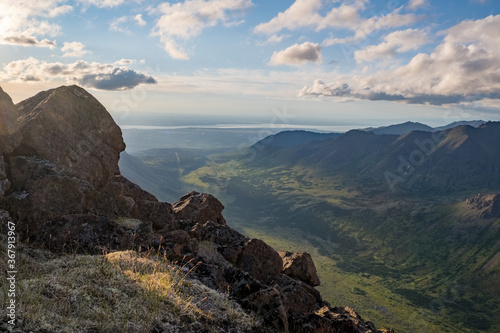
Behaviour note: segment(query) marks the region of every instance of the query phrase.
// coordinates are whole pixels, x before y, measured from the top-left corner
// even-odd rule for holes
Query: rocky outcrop
[[[17,116],[17,112],[11,98],[0,88],[0,200],[2,199],[5,193],[10,187],[10,182],[7,178],[6,170],[7,166],[4,159],[3,154],[9,153],[17,147],[21,139],[21,136],[18,130]]]
[[[0,86],[0,154],[9,153],[20,143],[21,136],[18,130],[18,126],[17,119],[18,115],[14,105],[10,96],[3,91]]]
[[[293,253],[286,251],[280,251],[279,254],[283,261],[283,266],[282,273],[291,277],[296,278],[312,286],[319,286],[320,282],[319,278],[317,274],[316,268],[310,254],[305,252]]]
[[[364,322],[355,312],[347,308],[333,309],[313,287],[320,284],[312,258],[306,253],[278,253],[263,241],[246,237],[227,225],[222,213],[224,207],[213,195],[191,192],[172,205],[162,202],[121,175],[117,166],[120,153],[125,148],[120,130],[102,105],[82,88],[71,86],[46,91],[20,103],[14,108],[10,99],[0,89],[0,119],[7,119],[0,131],[0,218],[3,226],[13,219],[21,241],[57,252],[88,253],[127,249],[152,250],[174,262],[179,262],[194,277],[210,288],[226,293],[248,310],[260,314],[266,326],[281,332],[379,332],[369,323]],[[18,123],[12,122],[19,114]]]
[[[221,225],[226,225],[226,222],[222,214],[224,207],[216,198],[209,194],[206,194],[193,191],[180,198],[179,201],[173,204],[173,209],[178,220],[193,220],[203,224],[206,222],[211,221]]]
[[[125,147],[120,130],[104,107],[81,87],[69,86],[43,92],[3,111],[19,115],[16,135],[23,137],[19,142],[0,158],[0,193],[4,196],[3,203],[19,223],[23,239],[37,242],[41,245],[49,246],[47,239],[41,236],[47,230],[51,230],[51,249],[65,249],[77,242],[88,244],[81,248],[91,252],[100,252],[106,243],[105,239],[94,242],[94,250],[91,242],[77,237],[73,239],[67,235],[110,233],[121,235],[108,242],[111,248],[124,248],[130,245],[129,235],[142,246],[148,247],[156,238],[144,235],[146,230],[168,232],[177,229],[174,213],[171,204],[158,202],[155,197],[120,175],[118,165],[119,154]],[[79,226],[87,218],[91,229],[83,231]],[[132,220],[139,221],[139,225],[131,229],[129,224],[119,222]],[[98,229],[91,228],[98,225]]]
[[[22,136],[21,144],[16,150],[16,155],[23,156],[35,156],[52,162],[63,172],[68,175],[88,182],[97,189],[104,188],[119,171],[118,166],[119,155],[125,148],[120,129],[113,120],[102,104],[82,88],[75,86],[69,86],[43,92],[16,105],[19,115],[19,125]]]
[[[500,217],[500,194],[492,194],[486,195],[482,194],[478,194],[473,197],[466,200],[466,205],[478,212],[477,213],[477,216],[481,218],[495,218]]]

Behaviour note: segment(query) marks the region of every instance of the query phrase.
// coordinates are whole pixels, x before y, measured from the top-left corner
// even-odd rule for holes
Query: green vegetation
[[[306,251],[312,253],[322,281],[319,289],[326,300],[335,305],[350,306],[378,325],[391,327],[400,332],[497,332],[500,327],[499,316],[498,284],[500,241],[499,220],[481,220],[464,204],[464,200],[476,193],[459,193],[454,196],[423,195],[411,197],[384,192],[373,186],[361,187],[353,185],[339,175],[333,176],[308,168],[259,165],[241,160],[233,160],[229,162],[212,163],[189,173],[182,179],[186,184],[218,196],[226,206],[225,214],[230,224],[248,236],[261,238],[277,250]]]

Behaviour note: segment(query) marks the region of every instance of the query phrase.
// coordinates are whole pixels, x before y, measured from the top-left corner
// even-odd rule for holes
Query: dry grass
[[[244,312],[239,305],[231,300],[225,295],[210,289],[195,280],[189,280],[190,268],[196,266],[190,263],[181,267],[151,253],[141,254],[133,251],[117,252],[99,256],[81,255],[65,255],[55,257],[46,251],[25,249],[17,251],[18,260],[17,291],[17,322],[16,331],[23,332],[174,332],[258,332],[259,322],[253,317]],[[5,240],[1,238],[2,243],[0,247],[1,269],[5,272]],[[8,300],[6,286],[2,283],[0,287],[0,302],[5,305]],[[0,331],[9,327],[4,319],[0,324]]]

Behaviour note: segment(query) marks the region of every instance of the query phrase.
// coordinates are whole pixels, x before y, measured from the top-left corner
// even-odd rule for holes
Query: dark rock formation
[[[7,178],[6,169],[7,166],[4,160],[3,154],[9,153],[18,146],[21,138],[21,136],[18,130],[17,113],[11,98],[0,88],[0,200],[2,199],[5,193],[10,187],[10,182]]]
[[[18,117],[17,112],[10,96],[3,91],[0,86],[0,154],[7,153],[11,152],[14,148],[18,146],[21,138],[18,128],[17,117]]]
[[[21,145],[16,149],[16,155],[23,156],[35,156],[50,161],[66,174],[88,182],[97,189],[105,187],[119,171],[118,166],[119,155],[125,148],[120,129],[103,106],[91,95],[81,88],[76,86],[69,86],[42,92],[16,105],[19,115],[19,124],[22,137]]]
[[[470,208],[477,211],[477,215],[481,218],[495,218],[500,217],[500,194],[490,194],[488,195],[478,194],[473,197],[466,200],[466,205],[470,206]]]
[[[217,224],[222,225],[226,225],[226,222],[222,214],[224,207],[216,198],[209,194],[205,194],[193,191],[180,198],[179,201],[173,204],[173,209],[178,220],[193,220],[202,224],[209,221],[215,222]]]
[[[278,253],[261,240],[248,238],[229,227],[222,215],[223,206],[213,195],[190,192],[173,205],[158,201],[155,197],[120,175],[118,167],[119,154],[125,148],[120,130],[102,105],[82,88],[71,86],[43,92],[18,104],[16,111],[9,97],[0,89],[0,203],[0,221],[3,227],[11,220],[16,221],[16,230],[21,241],[57,252],[87,253],[126,249],[149,249],[157,251],[171,260],[180,262],[191,270],[190,274],[208,287],[227,293],[245,308],[260,314],[265,324],[281,332],[380,332],[349,309],[332,309],[314,288],[319,282],[311,257],[306,253]]]
[[[249,273],[258,280],[268,284],[274,281],[281,271],[282,261],[277,252],[264,242],[258,239],[250,239],[245,243],[236,263],[237,267]]]
[[[295,253],[291,253],[287,251],[280,251],[279,254],[283,261],[283,268],[282,273],[291,277],[296,278],[312,286],[319,286],[320,282],[314,263],[309,253],[303,252]]]

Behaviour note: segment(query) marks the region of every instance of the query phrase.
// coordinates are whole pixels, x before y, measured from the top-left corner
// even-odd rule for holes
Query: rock
[[[291,277],[296,278],[312,286],[320,286],[320,281],[316,269],[315,265],[309,253],[304,252],[292,253],[285,251],[280,251],[279,254],[283,261],[283,266],[282,273]]]
[[[487,219],[488,218],[493,218],[500,217],[500,194],[490,194],[488,195],[478,194],[473,197],[466,200],[466,205],[470,206],[472,210],[473,209],[477,210],[478,217]]]
[[[191,236],[196,238],[201,241],[208,241],[214,244],[217,251],[219,253],[227,260],[233,264],[237,262],[239,256],[242,252],[244,246],[248,239],[235,230],[225,225],[218,225],[213,222],[206,222],[204,225],[198,224],[193,226],[189,232]]]
[[[91,188],[90,184],[72,177],[68,177],[54,164],[36,157],[12,156],[9,160],[11,167],[12,194],[5,198],[5,205],[14,217],[20,222],[19,228],[22,240],[38,234],[42,223],[62,215],[73,214],[82,214],[86,209],[85,192]]]
[[[10,96],[3,91],[0,86],[0,155],[3,154],[12,152],[19,144],[21,139],[21,136],[18,130],[18,125],[17,121],[18,115],[14,105]]]
[[[188,261],[196,257],[198,250],[198,242],[195,238],[191,238],[187,232],[183,230],[177,230],[166,233],[160,237],[160,239],[152,242],[152,246],[156,249],[160,249],[160,253],[164,251],[167,259],[173,262],[183,262]]]
[[[80,87],[74,86],[64,86],[59,88],[43,92],[16,105],[19,115],[19,130],[23,137],[20,145],[15,151],[16,156],[35,156],[50,161],[66,174],[88,182],[96,189],[100,189],[106,186],[119,171],[118,166],[119,155],[125,148],[120,129],[115,123],[102,104]]]
[[[280,275],[277,281],[285,300],[284,303],[286,309],[289,316],[294,316],[301,315],[315,311],[317,308],[317,304],[321,302],[321,297],[318,291],[309,285],[299,280],[297,280],[285,275]]]
[[[180,198],[179,201],[173,204],[173,208],[178,220],[193,220],[201,224],[210,221],[220,225],[226,225],[226,222],[222,214],[224,207],[221,202],[211,195],[193,191]]]
[[[251,276],[258,280],[268,284],[275,280],[281,271],[282,267],[282,261],[277,252],[264,242],[258,239],[250,239],[245,243],[236,263],[236,266],[244,271],[248,272]]]
[[[171,204],[164,202],[159,202],[155,196],[145,191],[137,185],[131,182],[123,176],[119,175],[115,177],[114,182],[121,185],[121,191],[119,194],[120,201],[122,205],[119,209],[119,214],[121,215],[132,216],[142,220],[151,222],[154,230],[163,231],[172,231],[178,228],[178,224],[175,219],[175,215]]]
[[[34,237],[33,242],[52,251],[70,253],[100,254],[114,249],[127,249],[132,247],[133,234],[122,226],[106,217],[89,213],[87,214],[73,214],[60,216],[44,223],[41,228],[39,233]]]
[[[284,304],[284,299],[278,285],[251,294],[248,298],[243,301],[243,306],[259,314],[267,324],[271,326],[280,332],[289,332],[288,318]]]

